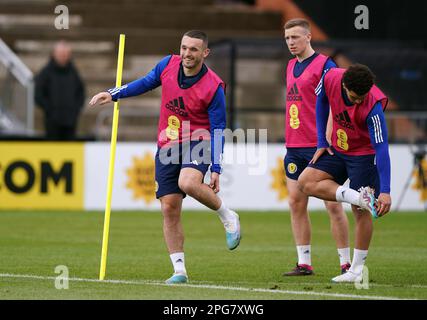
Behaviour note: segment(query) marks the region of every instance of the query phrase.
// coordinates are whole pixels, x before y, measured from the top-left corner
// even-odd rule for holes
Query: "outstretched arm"
[[[117,88],[111,88],[104,92],[99,93],[92,98],[90,102],[91,106],[98,104],[102,105],[112,101],[117,101],[118,99],[130,97],[139,95],[156,88],[161,85],[161,74],[168,64],[170,60],[171,56],[167,56],[160,61],[147,75],[141,78],[136,80]]]

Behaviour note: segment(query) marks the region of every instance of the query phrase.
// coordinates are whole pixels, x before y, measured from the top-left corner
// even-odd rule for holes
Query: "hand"
[[[391,205],[391,198],[390,194],[385,193],[381,193],[378,198],[377,200],[377,204],[378,216],[381,217],[388,213],[390,211]]]
[[[309,163],[312,164],[316,163],[316,161],[322,156],[325,151],[325,150],[331,155],[333,155],[334,154],[330,147],[326,148],[318,148],[313,156],[313,157]]]
[[[218,193],[220,191],[219,180],[219,173],[213,172],[211,174],[211,178],[209,186],[215,193]]]
[[[110,93],[108,92],[101,92],[92,97],[92,98],[89,103],[90,106],[93,106],[97,104],[98,103],[101,105],[103,105],[112,101],[112,97]]]

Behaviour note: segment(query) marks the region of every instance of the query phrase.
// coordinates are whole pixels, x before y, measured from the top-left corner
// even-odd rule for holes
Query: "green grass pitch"
[[[223,227],[213,212],[183,212],[183,221],[186,239],[185,246],[187,271],[190,279],[189,285],[167,286],[162,282],[171,275],[172,269],[162,235],[162,218],[160,212],[112,212],[106,281],[98,282],[104,212],[50,212],[0,211],[0,299],[143,299],[147,300],[188,299],[214,300],[219,299],[267,299],[272,300],[295,299],[385,299],[389,298],[410,299],[427,299],[427,213],[418,212],[392,213],[374,222],[374,234],[367,262],[369,270],[369,289],[360,290],[351,284],[331,284],[330,279],[339,274],[339,263],[334,242],[329,229],[329,220],[325,212],[312,212],[312,260],[316,275],[309,277],[283,277],[282,273],[291,269],[296,261],[296,253],[291,231],[289,212],[240,212],[243,238],[239,247],[233,251],[227,251]],[[55,268],[58,264],[68,266],[70,279],[68,290],[55,289]],[[349,216],[351,227],[351,243],[353,243],[353,217]]]

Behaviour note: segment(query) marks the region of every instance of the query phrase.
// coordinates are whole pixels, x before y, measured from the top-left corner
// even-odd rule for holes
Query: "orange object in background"
[[[261,9],[273,10],[282,12],[282,16],[283,26],[286,21],[295,18],[303,18],[309,21],[311,28],[311,32],[313,37],[313,41],[323,41],[328,40],[327,34],[308,16],[291,0],[256,0],[256,6]]]

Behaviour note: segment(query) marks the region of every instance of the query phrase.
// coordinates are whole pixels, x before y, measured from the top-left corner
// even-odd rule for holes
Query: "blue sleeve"
[[[391,166],[389,153],[387,128],[381,102],[377,102],[372,110],[369,114],[367,118],[367,124],[369,131],[371,142],[376,152],[376,163],[378,172],[380,179],[380,193],[390,193],[391,175]]]
[[[222,172],[221,164],[223,151],[225,140],[224,136],[223,131],[226,127],[226,110],[225,95],[223,87],[219,86],[213,99],[208,109],[208,114],[210,123],[211,145],[211,172],[215,172],[220,173]]]
[[[317,87],[315,92],[317,96],[316,105],[316,116],[317,138],[317,148],[324,148],[329,147],[329,143],[327,142],[326,135],[327,124],[329,115],[329,101],[324,88],[323,84],[324,78],[328,70],[326,70],[319,83]]]
[[[328,59],[325,64],[323,70],[324,73],[328,71],[328,70],[332,68],[336,68],[338,67],[334,61],[333,62],[332,58],[328,58]]]
[[[163,71],[166,67],[170,61],[171,55],[169,55],[162,59],[146,76],[124,85],[118,88],[113,88],[106,90],[111,94],[113,102],[119,99],[135,96],[139,95],[151,90],[155,89],[161,85],[161,81],[160,77]]]

